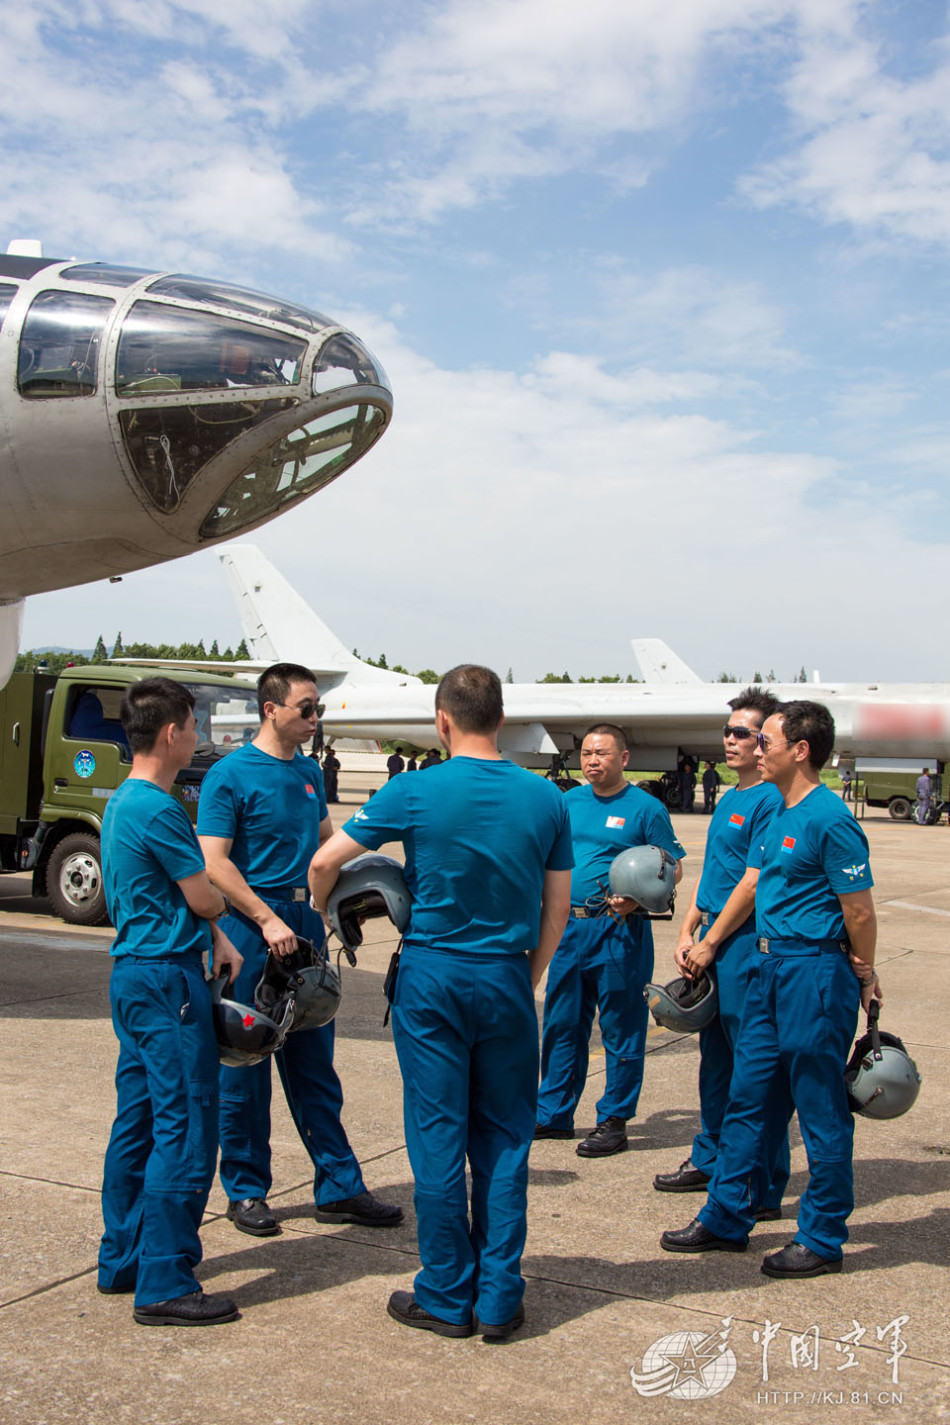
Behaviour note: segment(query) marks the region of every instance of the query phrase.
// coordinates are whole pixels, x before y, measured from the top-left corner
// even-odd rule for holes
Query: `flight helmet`
[[[229,996],[227,975],[223,974],[212,982],[213,1021],[219,1049],[219,1062],[230,1067],[245,1067],[258,1063],[281,1047],[293,1021],[294,1006],[292,996],[288,995],[277,1001],[268,1013],[234,1000]]]
[[[694,979],[679,977],[664,986],[650,983],[644,987],[644,997],[656,1023],[671,1030],[682,1033],[696,1032],[708,1026],[718,1013],[718,994],[715,978],[707,972]]]
[[[341,999],[341,980],[337,970],[330,961],[323,946],[319,950],[308,940],[298,935],[296,950],[286,957],[278,957],[269,950],[261,977],[255,989],[254,1000],[256,1010],[271,1017],[288,995],[292,1001],[292,1021],[288,1032],[317,1028],[331,1021],[337,1012]]]
[[[845,1078],[851,1111],[872,1119],[888,1119],[900,1116],[911,1108],[919,1094],[921,1078],[915,1063],[908,1054],[900,1038],[878,1029],[879,1003],[872,1000],[868,1013],[868,1032],[856,1042],[845,1071]]]
[[[389,917],[401,935],[409,924],[411,901],[404,877],[402,865],[392,857],[368,852],[344,864],[328,900],[327,913],[332,927],[349,953],[362,945],[361,918]]]
[[[628,847],[615,857],[610,866],[608,876],[611,895],[633,898],[646,914],[665,915],[672,912],[675,895],[675,859],[663,848],[653,845]]]

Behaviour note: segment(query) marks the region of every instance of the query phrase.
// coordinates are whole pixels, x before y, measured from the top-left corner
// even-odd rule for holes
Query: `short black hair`
[[[172,723],[183,730],[195,705],[195,698],[188,687],[167,677],[161,676],[141,680],[128,687],[123,696],[120,709],[120,719],[133,754],[151,751],[162,729]]]
[[[628,750],[628,744],[626,736],[622,728],[615,724],[604,722],[589,726],[584,732],[582,742],[589,735],[607,735],[612,736],[620,752]]]
[[[749,686],[728,702],[728,706],[734,711],[751,710],[758,712],[761,718],[760,727],[764,725],[765,719],[779,711],[780,703],[772,693],[755,686]]]
[[[782,718],[783,733],[789,746],[803,740],[809,744],[809,762],[812,768],[819,770],[825,765],[833,750],[835,738],[835,724],[831,713],[825,705],[807,700],[797,700],[779,704],[776,714]]]
[[[440,680],[435,693],[435,709],[447,713],[460,731],[485,735],[497,732],[503,717],[503,699],[500,679],[494,671],[482,665],[464,664],[450,669]]]
[[[291,685],[296,682],[316,683],[313,671],[297,663],[281,662],[270,666],[262,672],[257,681],[257,696],[259,715],[263,722],[265,703],[270,702],[279,705],[284,704],[289,693]]]

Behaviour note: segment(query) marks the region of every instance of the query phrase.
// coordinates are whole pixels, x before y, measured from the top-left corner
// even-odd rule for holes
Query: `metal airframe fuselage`
[[[525,766],[549,766],[552,754],[572,752],[565,765],[578,766],[576,751],[585,730],[592,722],[614,722],[623,727],[630,744],[630,766],[642,771],[675,768],[679,751],[720,762],[722,755],[722,725],[727,719],[728,701],[746,686],[716,683],[694,688],[653,688],[641,684],[593,685],[507,684],[503,689],[506,717],[499,745]],[[950,758],[950,685],[774,684],[768,688],[779,700],[812,699],[828,706],[836,722],[836,751],[839,756]],[[323,718],[324,737],[373,737],[428,746],[436,742],[433,712],[434,687],[414,683],[403,688],[341,685],[320,689],[326,709]]]

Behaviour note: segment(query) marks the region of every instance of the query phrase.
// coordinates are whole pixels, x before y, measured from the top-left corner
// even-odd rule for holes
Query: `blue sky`
[[[43,7],[0,7],[0,237],[42,237],[46,251],[221,276],[296,299],[347,321],[374,349],[393,378],[397,416],[380,445],[338,483],[254,537],[348,644],[420,667],[479,658],[526,680],[552,670],[633,672],[630,635],[662,636],[704,675],[818,667],[826,678],[943,679],[949,554],[950,19],[946,4],[807,0],[440,0],[425,4],[378,0],[149,0],[54,0]],[[25,644],[125,638],[236,640],[240,630],[212,552],[106,585],[39,597],[27,605]]]

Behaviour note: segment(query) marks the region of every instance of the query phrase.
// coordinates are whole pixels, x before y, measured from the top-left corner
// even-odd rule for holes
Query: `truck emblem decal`
[[[82,749],[76,755],[74,759],[74,768],[78,776],[82,778],[88,778],[92,776],[96,767],[96,763],[94,755],[89,749]]]

